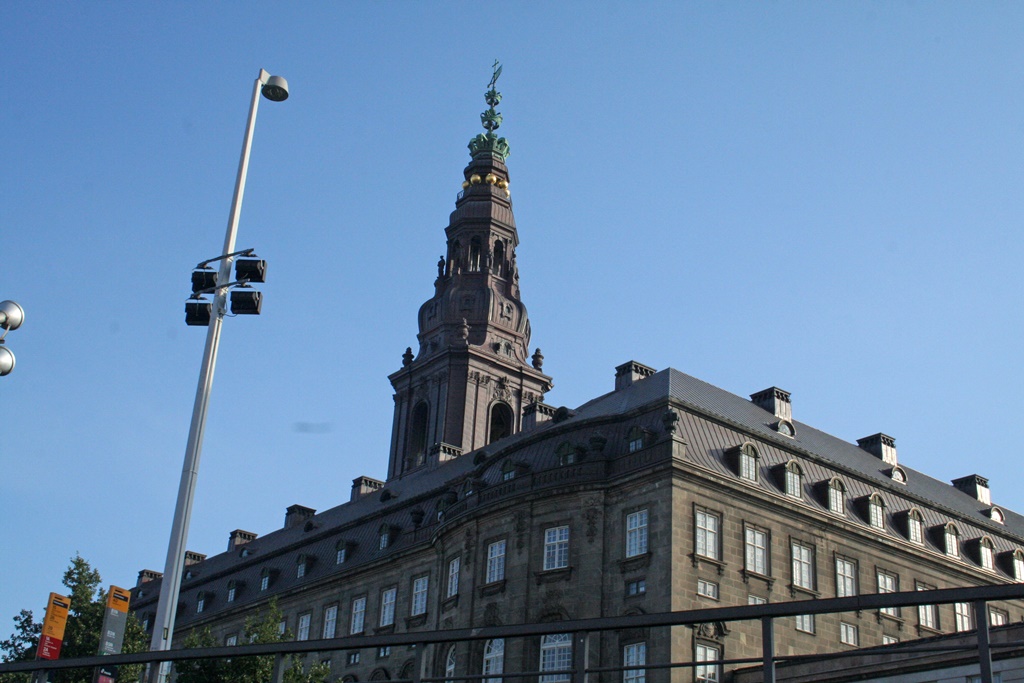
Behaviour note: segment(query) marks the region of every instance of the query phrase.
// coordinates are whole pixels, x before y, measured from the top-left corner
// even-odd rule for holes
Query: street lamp
[[[9,331],[17,329],[22,323],[24,319],[24,312],[21,306],[14,301],[7,300],[0,302],[0,329],[4,330],[0,336],[0,376],[4,376],[10,373],[15,367],[15,355],[4,344],[4,339]]]
[[[221,329],[229,287],[245,283],[228,283],[233,259],[241,255],[251,256],[252,250],[235,252],[235,244],[260,93],[271,101],[284,101],[289,95],[286,79],[272,75],[261,69],[254,86],[222,255],[199,266],[219,260],[219,270],[213,283],[205,282],[213,296],[212,303],[206,302],[209,306],[208,330],[176,504],[150,650],[169,650],[172,641],[188,532],[204,433]],[[165,662],[156,668],[155,680],[160,683],[167,680],[171,664]],[[194,276],[193,292],[197,291]],[[191,314],[186,306],[187,318]]]

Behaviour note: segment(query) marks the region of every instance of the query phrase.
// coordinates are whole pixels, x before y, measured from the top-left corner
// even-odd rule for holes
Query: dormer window
[[[752,444],[746,443],[736,449],[729,449],[736,454],[736,460],[735,465],[737,474],[743,479],[749,481],[757,481],[758,477],[758,462],[759,454]]]
[[[1024,551],[1018,550],[1014,551],[1012,558],[1013,579],[1018,582],[1024,582]]]
[[[791,461],[785,465],[783,476],[784,478],[784,492],[788,497],[797,498],[802,498],[802,478],[803,474],[799,464],[795,461]]]
[[[207,593],[200,591],[197,596],[196,612],[200,613],[204,611],[207,599]]]
[[[873,528],[880,529],[885,529],[885,521],[884,502],[877,493],[870,496],[868,500],[868,522]]]
[[[984,537],[980,540],[979,547],[979,558],[982,568],[989,571],[994,571],[995,567],[995,559],[994,548],[992,540],[988,537]]]
[[[239,587],[239,582],[233,579],[228,582],[227,587],[227,597],[226,595],[227,602],[234,602],[237,596],[238,591]]]
[[[776,430],[778,433],[791,438],[795,436],[795,429],[793,424],[787,420],[780,420],[775,425]]]
[[[960,558],[960,540],[958,528],[952,523],[945,525],[943,532],[944,542],[944,552],[949,557]]]
[[[184,575],[184,580],[187,581],[191,580],[193,577],[193,572],[190,570],[186,570],[185,574]]]
[[[312,562],[312,558],[305,554],[300,554],[296,560],[296,578],[299,579],[304,578]]]
[[[992,521],[1001,524],[1005,524],[1005,516],[1001,509],[997,507],[993,507],[988,510],[988,515]]]
[[[900,467],[893,467],[890,474],[892,480],[897,483],[906,485],[907,481],[907,476],[904,470]]]
[[[244,558],[250,556],[252,553],[252,549],[247,547],[245,547],[240,550],[239,555],[240,557]]]
[[[627,439],[628,443],[628,452],[632,453],[641,450],[644,446],[644,439],[645,435],[644,430],[638,426],[634,426],[629,430]]]
[[[909,541],[922,546],[924,542],[924,533],[923,520],[920,511],[913,509],[907,514],[907,536]]]
[[[577,461],[577,450],[570,442],[563,442],[556,450],[556,454],[558,457],[559,465],[562,466],[573,464]]]
[[[396,527],[391,526],[386,524],[382,524],[378,531],[378,546],[379,550],[384,550],[392,544],[397,531]]]
[[[835,514],[841,515],[845,515],[845,487],[842,481],[838,478],[834,478],[829,482],[828,489],[828,503],[829,511]]]
[[[515,476],[515,466],[511,460],[505,460],[502,466],[501,471],[501,477],[502,481],[507,481],[512,480]]]
[[[267,591],[270,585],[273,571],[269,568],[264,568],[261,572],[260,591]]]

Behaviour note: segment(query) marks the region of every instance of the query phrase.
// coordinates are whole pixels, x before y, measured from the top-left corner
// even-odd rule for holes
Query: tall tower
[[[468,143],[472,159],[464,171],[465,180],[446,229],[447,255],[440,257],[434,294],[418,311],[418,352],[406,351],[401,369],[388,377],[395,389],[395,407],[388,479],[398,477],[435,459],[447,460],[521,430],[525,406],[542,400],[553,381],[540,371],[543,359],[539,349],[530,357],[530,326],[525,306],[521,303],[516,255],[518,235],[512,210],[506,161],[510,151],[506,139],[495,134],[503,119],[495,109],[502,97],[495,87],[502,68],[497,61],[484,99],[490,107],[480,115],[484,130]]]

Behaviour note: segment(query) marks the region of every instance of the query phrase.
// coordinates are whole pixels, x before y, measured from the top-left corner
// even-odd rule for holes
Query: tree
[[[310,666],[308,672],[304,669],[302,657],[298,655],[292,655],[290,659],[290,667],[283,673],[283,683],[324,683],[327,677],[330,673],[330,668],[329,664],[322,662],[315,662]]]
[[[62,582],[71,601],[61,652],[61,659],[94,656],[98,652],[107,593],[102,588],[100,574],[83,558],[76,553],[64,574]],[[11,637],[0,642],[4,662],[34,660],[42,626],[34,621],[32,611],[22,610],[19,616],[14,618],[16,628]],[[133,614],[129,613],[122,649],[123,653],[143,652],[148,649],[147,636]],[[92,683],[93,670],[78,669],[57,671],[50,678],[56,683]],[[142,666],[122,666],[118,673],[118,683],[128,683],[138,679]],[[15,674],[0,677],[0,683],[18,683],[29,680],[29,675]]]

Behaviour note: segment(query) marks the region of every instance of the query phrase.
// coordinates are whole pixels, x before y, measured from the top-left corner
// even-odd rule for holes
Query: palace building
[[[299,640],[561,620],[1024,581],[1024,517],[994,504],[986,478],[972,474],[947,484],[900,464],[894,438],[878,432],[850,444],[802,422],[788,392],[774,386],[740,397],[673,369],[656,370],[633,360],[615,368],[609,392],[573,409],[543,403],[552,384],[539,349],[531,351],[531,327],[521,295],[516,256],[519,239],[509,192],[508,143],[495,132],[501,122],[494,77],[486,96],[489,107],[481,116],[486,131],[472,139],[464,181],[445,233],[447,252],[438,264],[432,295],[418,311],[418,350],[408,349],[390,380],[394,390],[394,415],[386,482],[362,476],[354,481],[350,500],[321,513],[297,504],[287,508],[283,527],[263,534],[231,531],[226,552],[211,556],[189,553],[181,589],[174,641],[178,646],[191,629],[208,627],[222,644],[238,643],[244,622],[274,599],[286,615],[282,627]],[[805,654],[891,643],[973,629],[968,604],[790,618],[776,624],[777,654]],[[737,623],[605,633],[587,655],[593,668],[761,656],[759,624]],[[569,634],[435,646],[423,654],[424,675],[448,677],[565,669],[572,660]],[[414,655],[405,646],[322,653],[331,663],[331,682],[411,678]],[[708,665],[676,670],[627,670],[624,682],[723,680],[728,673]],[[133,608],[145,626],[152,628],[161,574],[145,570],[134,591]],[[1020,603],[994,603],[989,616],[993,626],[1022,620]],[[541,683],[556,683],[569,677],[551,674]],[[609,683],[623,674],[601,674]]]

